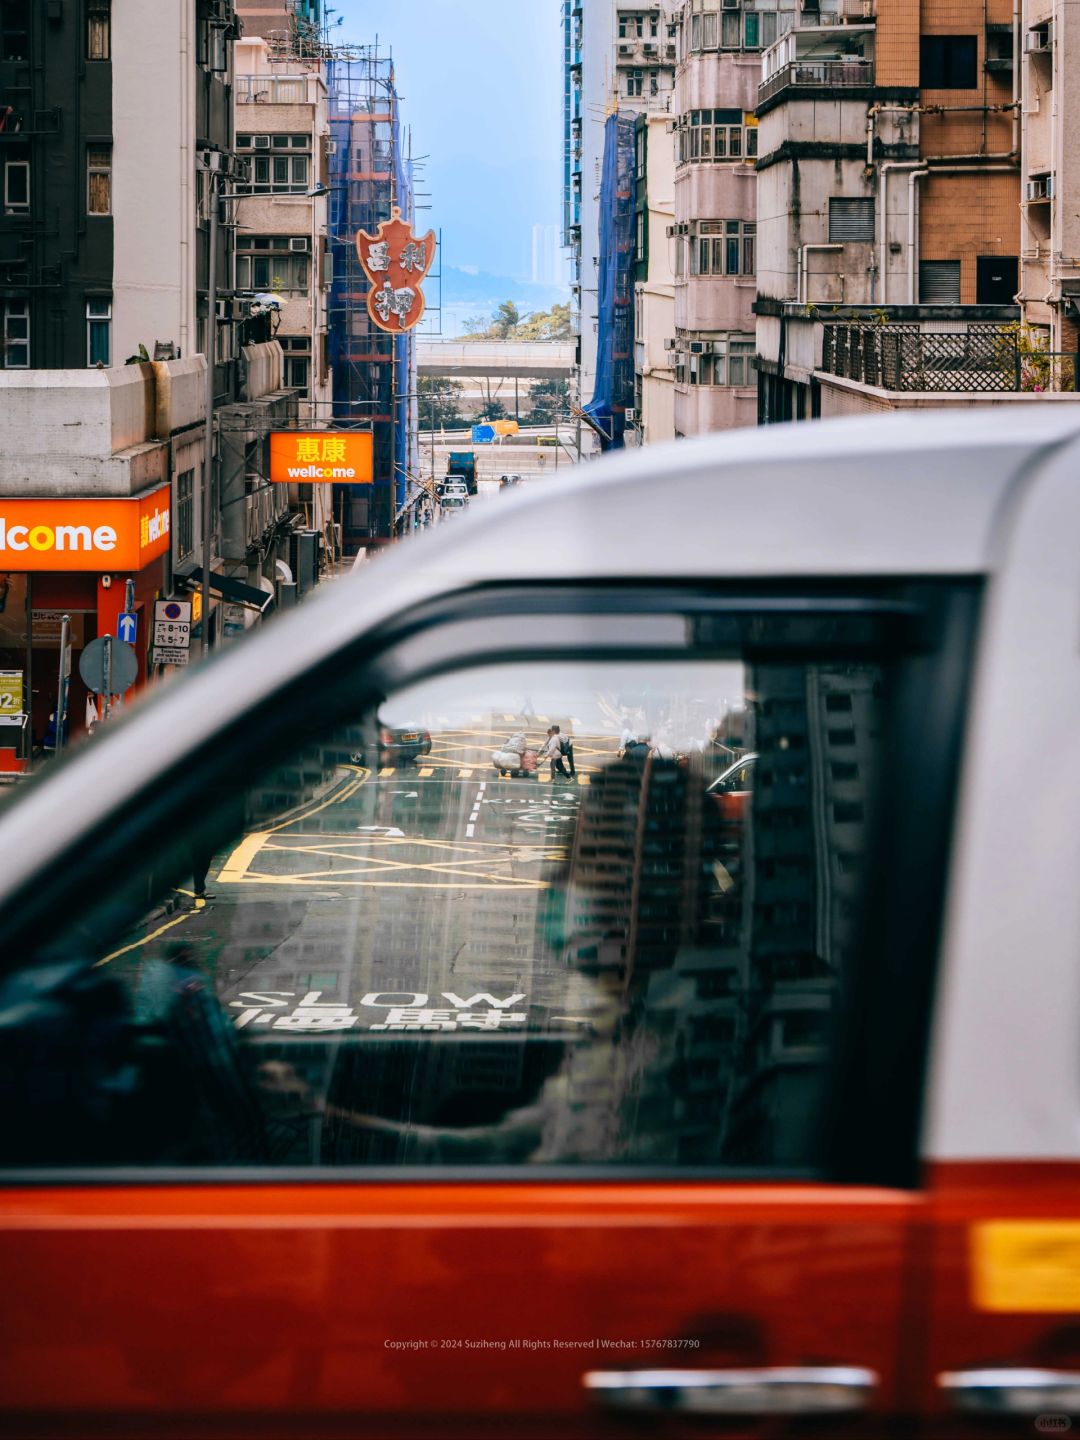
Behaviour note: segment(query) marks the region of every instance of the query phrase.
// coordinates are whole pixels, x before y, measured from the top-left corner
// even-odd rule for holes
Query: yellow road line
[[[380,778],[383,778],[393,776],[396,772],[396,767],[392,766],[383,766],[378,773]]]
[[[190,918],[191,912],[187,912],[169,921],[141,939],[131,943],[107,955],[95,963],[93,968],[97,968],[130,952],[149,944],[175,926]]]
[[[255,856],[270,837],[271,831],[249,833],[229,856],[218,877],[218,883],[223,884],[237,883],[244,878],[244,874]]]
[[[458,770],[458,778],[470,778],[474,772],[472,767],[463,767]]]
[[[510,882],[504,879],[492,884],[473,883],[469,881],[457,880],[443,882],[340,880],[337,872],[325,872],[318,877],[300,881],[290,876],[265,876],[254,874],[246,874],[239,883],[250,885],[273,885],[308,884],[326,886],[332,877],[333,884],[356,888],[411,888],[469,890],[529,889],[544,890],[552,887],[548,882],[540,881]]]
[[[434,772],[433,768],[429,765],[421,768],[417,772],[418,778],[426,778],[431,776]]]

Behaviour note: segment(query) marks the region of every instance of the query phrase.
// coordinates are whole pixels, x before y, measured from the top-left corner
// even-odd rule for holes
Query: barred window
[[[111,57],[111,0],[90,0],[87,11],[86,58],[91,61],[108,61]]]
[[[87,151],[87,212],[91,215],[107,216],[111,214],[112,146],[90,146]]]
[[[754,159],[757,155],[757,123],[754,115],[735,109],[704,109],[690,111],[679,121],[679,144],[678,151],[680,163],[719,162],[737,162]]]
[[[247,180],[236,187],[238,194],[302,193],[310,187],[312,170],[311,135],[301,133],[287,133],[263,135],[243,133],[236,136],[236,148],[247,164]]]
[[[737,221],[698,221],[691,229],[689,240],[689,274],[697,276],[754,276],[756,269],[756,222]]]
[[[748,387],[756,384],[754,361],[756,342],[754,336],[743,334],[734,334],[702,343],[702,352],[680,356],[680,365],[676,368],[683,371],[683,382],[693,386]]]
[[[177,500],[176,557],[179,562],[194,552],[194,469],[188,469],[177,476],[176,488]]]
[[[306,249],[297,249],[297,242],[305,243],[301,237],[279,236],[246,236],[241,233],[237,240],[236,261],[236,285],[239,290],[270,291],[284,295],[304,295],[308,293],[310,256]]]

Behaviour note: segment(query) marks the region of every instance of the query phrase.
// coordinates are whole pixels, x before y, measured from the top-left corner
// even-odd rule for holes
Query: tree
[[[514,302],[504,300],[497,308],[486,325],[480,320],[465,323],[466,338],[479,341],[506,340],[562,341],[572,339],[570,311],[569,303],[554,305],[548,312],[538,311],[522,316]]]
[[[487,421],[494,421],[508,418],[507,412],[505,407],[501,401],[497,399],[491,399],[485,407],[485,412],[483,419]]]
[[[530,397],[532,401],[532,409],[529,423],[537,425],[551,425],[558,418],[566,416],[570,398],[568,381],[563,378],[535,381],[530,388]]]
[[[465,389],[460,381],[444,377],[421,375],[418,380],[418,418],[420,430],[465,428],[470,422],[461,415],[461,398]]]

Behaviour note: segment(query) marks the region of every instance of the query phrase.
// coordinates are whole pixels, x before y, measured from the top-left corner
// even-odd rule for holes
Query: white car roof
[[[412,538],[340,581],[323,586],[294,612],[277,616],[266,630],[138,702],[116,736],[105,733],[84,749],[81,762],[30,791],[0,819],[0,852],[6,856],[0,895],[19,887],[60,844],[86,794],[107,794],[117,805],[155,780],[162,762],[163,736],[176,759],[193,751],[300,673],[419,603],[481,583],[618,579],[979,574],[991,569],[997,538],[1022,479],[1059,444],[1080,434],[1080,407],[1066,404],[903,415],[736,430],[611,457],[557,474],[496,504],[471,508],[453,524]]]

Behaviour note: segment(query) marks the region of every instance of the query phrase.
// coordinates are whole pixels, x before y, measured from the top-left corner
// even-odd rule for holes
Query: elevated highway
[[[419,338],[417,345],[417,362],[419,375],[449,378],[469,377],[551,379],[570,378],[574,363],[574,342],[546,341],[542,342],[434,340]]]

